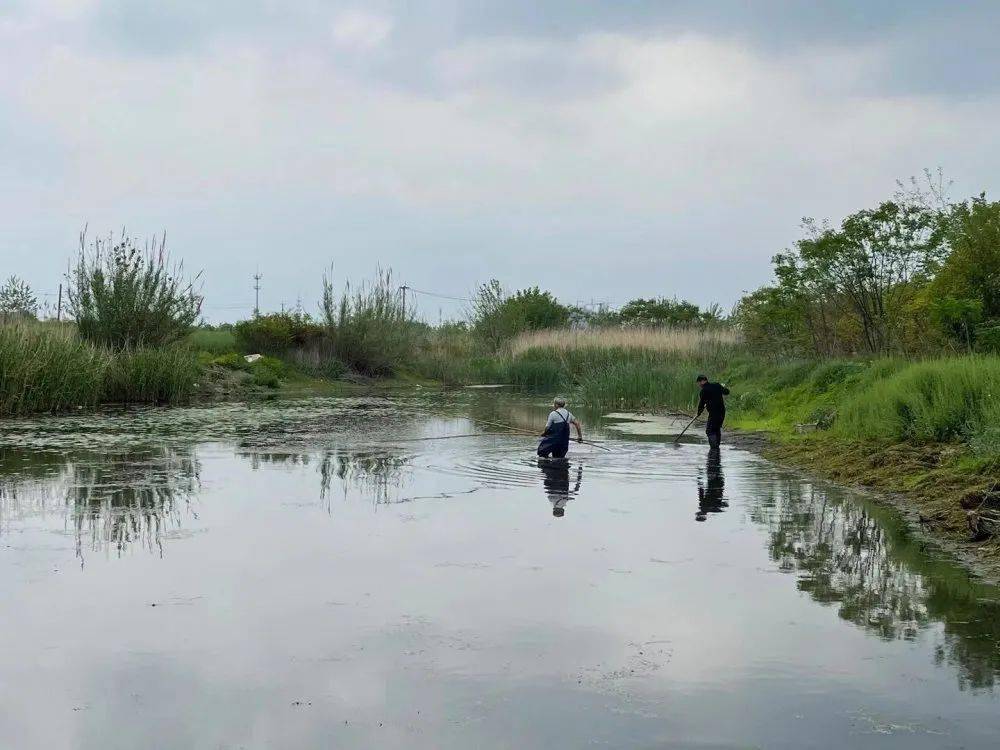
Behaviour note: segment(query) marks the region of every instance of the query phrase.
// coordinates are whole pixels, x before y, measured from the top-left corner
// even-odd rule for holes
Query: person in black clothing
[[[700,416],[707,408],[708,416],[706,427],[706,433],[711,449],[718,449],[721,441],[721,431],[726,411],[724,396],[730,393],[729,389],[723,384],[710,382],[705,375],[699,375],[696,381],[701,391],[697,414]]]

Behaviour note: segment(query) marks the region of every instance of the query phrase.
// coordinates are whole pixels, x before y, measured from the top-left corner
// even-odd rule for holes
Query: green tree
[[[507,296],[499,280],[492,278],[489,282],[482,284],[473,297],[472,306],[472,329],[476,336],[490,351],[496,351],[507,338],[502,312],[504,303]]]
[[[472,327],[477,337],[492,351],[499,349],[506,341],[522,332],[567,326],[571,319],[571,309],[557,301],[550,292],[540,290],[537,286],[520,290],[512,295],[506,294],[498,280],[494,279],[480,287],[473,299],[472,308]]]
[[[38,312],[38,303],[35,295],[28,284],[16,276],[11,276],[0,288],[0,320],[23,318],[36,319]]]
[[[983,194],[970,200],[955,205],[950,213],[946,238],[951,250],[931,286],[931,296],[936,302],[936,320],[944,330],[967,345],[975,343],[977,327],[994,328],[1000,323],[1000,202],[987,201]]]
[[[560,303],[550,292],[541,290],[537,286],[517,291],[514,295],[504,300],[501,311],[511,336],[522,332],[567,326],[570,319],[570,309]]]
[[[840,296],[860,322],[865,349],[873,353],[887,353],[895,348],[900,315],[914,283],[923,283],[933,275],[945,253],[945,216],[922,205],[885,201],[873,209],[860,211],[847,217],[838,230],[828,229],[813,232],[813,236],[797,243],[797,261],[804,277],[826,294]]]
[[[627,302],[618,312],[618,319],[622,325],[631,326],[689,325],[701,321],[701,312],[697,305],[690,302],[661,298],[644,299],[640,298]]]

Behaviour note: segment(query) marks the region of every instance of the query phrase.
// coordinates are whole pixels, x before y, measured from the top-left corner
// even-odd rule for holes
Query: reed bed
[[[91,408],[107,402],[150,403],[171,403],[185,400],[192,395],[199,370],[194,354],[185,348],[131,349],[116,351],[82,340],[72,325],[50,322],[23,321],[0,324],[0,416],[21,416],[36,413],[59,412],[77,408]]]
[[[617,327],[582,329],[551,329],[523,333],[513,339],[509,344],[511,356],[516,357],[534,349],[544,349],[562,352],[583,349],[643,350],[662,353],[692,353],[734,346],[740,344],[740,336],[734,329],[722,326],[714,327]]]
[[[0,324],[0,416],[19,416],[37,412],[60,411],[79,406],[89,407],[97,404],[101,398],[105,374],[111,358],[107,351],[82,341],[71,326],[23,321]]]

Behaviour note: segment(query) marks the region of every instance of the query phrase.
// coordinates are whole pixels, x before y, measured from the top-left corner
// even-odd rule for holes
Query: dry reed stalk
[[[666,352],[692,352],[701,351],[708,347],[730,346],[741,342],[737,332],[729,328],[683,328],[660,327],[650,328],[552,329],[523,333],[510,342],[511,355],[516,356],[533,349],[553,349],[564,351],[582,349],[627,349]]]

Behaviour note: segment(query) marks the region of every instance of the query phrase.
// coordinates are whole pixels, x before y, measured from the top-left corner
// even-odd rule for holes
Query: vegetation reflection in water
[[[959,567],[930,553],[893,511],[841,488],[818,486],[794,477],[760,483],[758,490],[747,499],[750,519],[768,529],[770,557],[781,570],[796,576],[798,589],[820,604],[836,607],[840,617],[885,640],[914,640],[921,630],[938,628],[935,659],[956,668],[960,688],[994,689],[1000,676],[1000,606],[996,589],[971,581]]]
[[[936,662],[954,668],[961,689],[994,690],[1000,677],[1000,609],[996,589],[974,582],[959,567],[925,548],[894,511],[847,490],[814,483],[760,462],[752,481],[739,495],[750,521],[766,530],[769,554],[778,570],[794,576],[798,589],[820,605],[836,607],[841,618],[884,640],[915,640],[922,631],[934,633]],[[0,451],[0,536],[31,517],[63,512],[66,528],[74,534],[81,563],[87,551],[112,550],[119,556],[135,547],[163,556],[166,538],[198,518],[195,503],[200,491],[199,445],[189,432],[184,445],[175,440],[163,448],[128,451],[61,451],[8,448]],[[422,500],[404,495],[410,473],[428,465],[420,462],[435,451],[426,442],[384,447],[352,445],[342,431],[335,430],[340,446],[287,451],[277,447],[287,438],[294,444],[296,435],[287,431],[277,440],[254,440],[244,431],[235,442],[235,455],[256,471],[278,464],[300,469],[315,467],[319,498],[329,510],[338,490],[380,504]],[[585,460],[517,464],[551,503],[553,515],[561,518],[586,477]],[[734,512],[725,474],[727,453],[709,457],[698,476],[695,521],[711,520],[711,514]],[[301,431],[318,429],[318,414],[299,423]],[[635,442],[620,449],[625,452],[655,445]],[[279,419],[280,407],[270,418]]]
[[[77,555],[83,565],[86,551],[115,551],[119,556],[135,545],[162,556],[165,534],[181,530],[185,516],[197,514],[192,505],[200,490],[200,465],[194,448],[183,450],[166,448],[158,450],[112,453],[29,454],[22,451],[0,451],[0,533],[16,521],[60,511],[64,513],[65,527],[74,534]],[[9,473],[15,465],[18,472]]]

